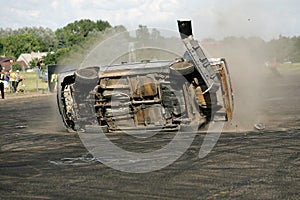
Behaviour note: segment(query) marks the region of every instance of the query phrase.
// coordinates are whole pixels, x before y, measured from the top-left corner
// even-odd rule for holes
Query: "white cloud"
[[[81,8],[82,4],[86,1],[82,0],[73,0],[69,1],[71,6],[77,8]]]
[[[23,9],[9,8],[9,10],[8,8],[9,12],[14,13],[14,15],[21,18],[24,17],[39,17],[40,13],[40,11],[39,10],[29,9]]]
[[[57,0],[53,0],[50,5],[52,5],[50,6],[54,9],[57,9],[58,7],[59,1]]]

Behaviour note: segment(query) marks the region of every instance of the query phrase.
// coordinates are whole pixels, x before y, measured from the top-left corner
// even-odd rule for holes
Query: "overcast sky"
[[[48,27],[54,30],[61,28],[70,23],[82,19],[90,19],[95,21],[99,19],[106,20],[113,26],[120,25],[124,25],[129,31],[137,28],[139,24],[146,25],[152,28],[162,28],[177,31],[176,19],[191,19],[193,22],[194,34],[198,39],[211,38],[221,39],[226,36],[259,36],[266,40],[274,38],[278,38],[279,34],[286,36],[300,36],[300,0],[144,0],[53,0],[0,0],[1,4],[0,11],[0,27],[16,29],[27,26],[31,27],[36,26]]]

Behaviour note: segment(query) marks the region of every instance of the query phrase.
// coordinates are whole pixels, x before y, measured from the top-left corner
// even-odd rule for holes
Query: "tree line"
[[[39,52],[50,52],[47,56],[43,58],[45,64],[56,64],[72,62],[74,63],[80,59],[80,56],[87,52],[93,45],[114,33],[126,31],[125,26],[118,26],[112,27],[108,21],[99,20],[95,21],[87,19],[76,21],[54,31],[48,28],[36,27],[26,27],[15,30],[8,28],[4,29],[0,27],[0,55],[4,55],[8,57],[13,57],[14,60],[18,58],[21,53]],[[300,62],[300,36],[288,37],[280,35],[277,39],[273,39],[269,41],[265,41],[258,37],[226,37],[220,40],[210,39],[205,39],[200,42],[207,46],[209,51],[218,56],[226,56],[226,52],[230,52],[234,51],[247,53],[249,54],[253,53],[258,62],[263,62],[267,60],[275,59],[279,62]],[[165,39],[160,34],[158,30],[154,29],[150,34],[147,26],[139,25],[137,32],[137,37],[142,37],[146,40],[160,40]],[[66,55],[76,52],[73,56],[66,56]],[[35,66],[34,62],[31,66]]]
[[[56,64],[60,62],[66,54],[67,54],[73,49],[82,50],[83,44],[89,41],[94,40],[103,32],[108,29],[115,29],[113,30],[126,29],[120,26],[116,27],[112,27],[109,22],[101,20],[94,21],[87,19],[81,19],[83,20],[76,21],[54,31],[49,28],[37,27],[26,27],[15,30],[8,28],[6,29],[0,28],[0,55],[4,55],[8,57],[12,57],[15,61],[22,53],[28,53],[40,51],[41,52],[50,52],[44,59],[45,64]]]
[[[290,62],[300,62],[300,36],[289,37],[280,35],[277,39],[273,39],[269,41],[266,41],[258,37],[250,37],[246,38],[244,37],[226,37],[220,41],[216,41],[219,45],[220,51],[226,55],[226,52],[230,52],[235,51],[236,55],[241,55],[246,54],[251,56],[255,58],[257,62],[275,61],[279,63]],[[214,41],[216,40],[210,39],[205,40],[208,41]]]

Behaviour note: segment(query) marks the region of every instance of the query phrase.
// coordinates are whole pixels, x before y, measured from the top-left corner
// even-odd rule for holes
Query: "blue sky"
[[[109,21],[111,25],[123,25],[129,30],[136,29],[140,24],[155,28],[162,28],[177,31],[176,19],[192,19],[195,36],[199,39],[208,38],[213,38],[220,39],[227,36],[258,36],[268,40],[274,38],[278,38],[280,34],[286,36],[300,36],[300,0],[143,0],[81,0],[14,0],[8,1],[0,0],[1,4],[0,11],[0,27],[16,29],[21,27],[30,26],[38,26],[47,27],[55,30],[79,19],[87,19],[96,20],[100,19]]]

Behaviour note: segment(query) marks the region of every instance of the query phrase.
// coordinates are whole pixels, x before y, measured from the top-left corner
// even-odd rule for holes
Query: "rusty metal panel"
[[[158,94],[157,84],[155,82],[154,78],[149,77],[145,76],[135,76],[137,77],[132,77],[130,78],[132,93],[132,97],[135,98],[139,98],[143,99],[145,97],[150,97],[157,96]]]
[[[231,102],[232,102],[230,98],[231,98],[232,93],[230,84],[230,80],[228,76],[229,76],[226,71],[225,65],[223,63],[219,72],[221,77],[221,85],[224,96],[225,105],[227,120],[231,121],[232,119],[232,112],[233,106],[232,108]]]
[[[143,106],[138,107],[136,112],[135,113],[134,118],[137,126],[163,126],[165,123],[165,121],[162,115],[161,110],[161,106],[159,105],[153,105],[145,107]]]

